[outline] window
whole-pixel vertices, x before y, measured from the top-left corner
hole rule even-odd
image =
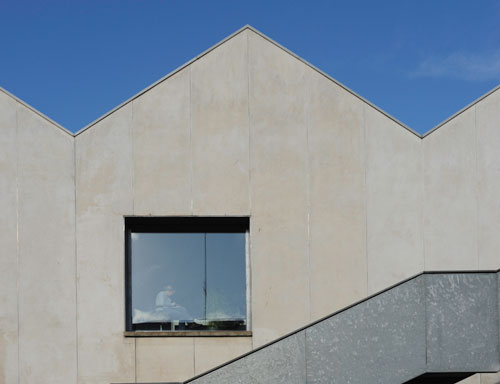
[[[126,235],[126,285],[127,331],[160,331],[247,330],[247,247],[249,223],[249,218],[205,217],[170,217],[162,218],[130,217],[125,219]]]

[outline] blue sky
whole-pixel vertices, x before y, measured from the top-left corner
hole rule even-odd
[[[0,0],[0,85],[70,130],[76,131],[246,24],[250,24],[422,134],[500,83],[500,1],[401,0],[395,1],[256,1],[92,0]]]

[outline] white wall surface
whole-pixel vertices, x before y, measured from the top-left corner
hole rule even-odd
[[[307,121],[309,213],[309,227],[308,231],[310,268],[310,320],[317,319],[367,296],[366,207],[365,164],[365,114],[363,102],[316,71],[309,71],[307,80],[310,92]]]
[[[76,323],[75,232],[74,139],[65,132],[4,93],[0,91],[0,217],[0,276],[0,382],[5,383],[25,383],[42,382],[61,383],[74,382],[77,370]]]
[[[132,104],[128,104],[91,129],[78,136],[76,140],[76,180],[77,192],[76,213],[78,302],[78,383],[135,382],[135,340],[123,337],[125,318],[124,220],[123,216],[132,214],[133,210]]]
[[[454,269],[473,270],[478,268],[477,247],[477,187],[475,107],[472,107],[431,134],[423,140],[424,152],[424,197],[425,269],[430,270],[445,270]]]
[[[422,271],[424,267],[422,227],[422,169],[421,158],[422,140],[403,128],[366,104],[365,111],[366,149],[367,217],[367,248],[368,270],[367,281],[369,294],[373,294]]]
[[[0,91],[0,213],[0,256],[0,378],[0,382],[7,383],[18,383],[18,348],[19,344],[18,319],[18,299],[17,286],[18,282],[17,215],[17,121],[17,102]]]
[[[255,34],[249,33],[250,127],[250,141],[251,181],[250,185],[251,213],[252,321],[254,333],[254,346],[258,346],[309,321],[308,199],[307,183],[307,136],[306,121],[307,85],[306,76],[308,68],[283,51],[276,48]]]

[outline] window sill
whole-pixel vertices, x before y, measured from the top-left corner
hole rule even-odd
[[[125,331],[124,334],[125,337],[252,337],[252,331]]]

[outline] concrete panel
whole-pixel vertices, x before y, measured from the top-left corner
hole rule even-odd
[[[193,214],[198,215],[247,215],[249,211],[249,148],[248,113],[248,87],[247,32],[242,32],[195,62],[191,66],[191,108],[192,130],[193,182]]]
[[[309,320],[309,293],[307,163],[307,140],[306,117],[307,88],[306,73],[310,69],[282,50],[252,32],[249,32],[251,151],[251,202],[252,206],[251,239],[252,291],[252,329],[254,333],[254,348],[306,324]]]
[[[18,268],[17,245],[17,129],[16,117],[17,102],[0,91],[0,222],[0,342],[0,382],[7,384],[18,384],[18,335],[17,284]]]
[[[480,383],[483,384],[500,384],[500,372],[496,372],[498,373],[489,373],[481,374],[480,377]],[[498,297],[498,309],[499,329],[499,346],[500,344],[500,271],[497,275]]]
[[[74,154],[73,138],[23,106],[18,106],[19,228],[19,361],[20,383],[76,383],[77,370],[75,251],[74,180]]]
[[[281,384],[301,384],[306,383],[305,350],[305,337],[304,332],[300,332],[281,341],[256,352],[246,357],[221,368],[198,379],[193,381],[193,383],[206,384]]]
[[[308,119],[308,138],[310,210],[311,308],[311,319],[318,319],[365,297],[367,293],[366,238],[364,140],[363,102],[317,72],[310,72],[307,79],[311,86]],[[324,294],[330,291],[334,294]]]
[[[425,270],[473,270],[478,268],[476,222],[477,207],[476,190],[476,160],[475,143],[476,137],[474,120],[476,108],[472,107],[423,139],[424,159],[424,232]]]
[[[190,119],[190,77],[189,68],[178,73],[141,96],[133,102],[133,145],[134,167],[134,215],[191,215],[191,178]]]
[[[307,383],[346,383],[357,384],[374,383],[395,384],[404,382],[425,372],[425,312],[423,279],[419,277],[347,310],[306,329],[306,349]]]
[[[497,274],[466,274],[426,275],[427,356],[427,372],[465,372],[498,371],[500,367],[499,348]]]
[[[495,371],[500,367],[498,328],[498,274],[494,273],[427,274],[410,280],[320,322],[314,324],[300,332],[256,351],[193,381],[197,383],[265,383],[285,382],[316,383],[385,383],[420,382],[424,373]],[[497,374],[484,374],[483,379],[494,383]],[[475,375],[462,383],[480,383],[479,375]]]
[[[76,205],[78,218],[90,216],[95,212],[112,213],[120,216],[133,214],[133,200],[132,196],[133,186],[132,133],[132,104],[128,104],[75,138],[75,142],[77,154],[76,162],[77,172],[77,201]]]
[[[123,218],[117,215],[109,215],[94,213],[93,215],[79,218],[77,223],[78,285],[78,333],[79,383],[85,384],[89,383],[93,384],[115,382],[133,382],[135,375],[135,348],[134,339],[124,337],[123,332],[125,328],[124,257]]]
[[[480,377],[480,384],[500,384],[500,372],[496,373],[486,374],[481,374]]]
[[[252,350],[252,339],[249,337],[236,338],[232,337],[222,337],[212,338],[202,337],[194,339],[195,351],[194,362],[195,360],[195,374],[197,375],[224,363],[248,352]]]
[[[147,338],[137,338],[136,343],[137,355],[136,353],[137,375],[136,382],[148,383],[157,382],[180,382],[188,379],[194,376],[195,372],[194,367],[195,362],[194,355],[194,338]]]
[[[423,271],[424,267],[422,229],[422,189],[421,140],[417,137],[371,107],[366,104],[365,109],[366,151],[367,227],[368,289],[369,294],[375,293]]]
[[[498,197],[500,193],[500,161],[497,150],[500,146],[500,131],[498,127],[500,119],[500,91],[496,91],[476,105],[477,145],[478,199],[478,249],[479,269],[500,269],[500,235],[500,201]]]
[[[461,384],[481,384],[481,382],[480,375],[478,374],[476,375],[474,375],[464,380],[462,380],[458,383]]]
[[[282,384],[301,384],[306,382],[305,342],[305,332],[299,332],[283,340],[257,352],[249,356],[246,360],[246,365],[253,378],[257,383]]]
[[[246,364],[246,359],[240,359],[232,363],[217,370],[192,381],[187,381],[191,383],[202,384],[239,384],[256,383],[255,379],[252,382],[252,376],[253,372],[250,372]]]
[[[124,222],[123,215],[132,214],[133,208],[131,123],[132,119],[132,111],[130,103],[76,138],[77,190],[77,239],[78,297],[79,383],[131,382],[135,379],[134,351],[134,340],[122,337],[125,328],[124,235]]]

